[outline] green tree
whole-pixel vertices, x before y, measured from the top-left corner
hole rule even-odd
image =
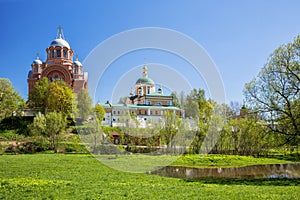
[[[54,81],[50,83],[49,90],[49,95],[47,99],[47,109],[48,109],[53,112],[60,112],[63,116],[64,117],[68,117],[72,115],[76,109],[76,99],[74,94],[71,88],[63,81]]]
[[[175,141],[173,140],[176,135],[177,134],[182,122],[180,118],[175,114],[174,113],[169,111],[165,111],[164,114],[162,124],[163,122],[163,127],[160,131],[161,136],[164,142],[167,146],[167,152],[170,153],[173,151],[171,150],[175,150]]]
[[[191,93],[187,95],[183,105],[185,112],[185,116],[188,118],[197,119],[199,116],[199,107],[197,95],[198,91],[195,89],[194,89],[190,92]]]
[[[238,117],[241,113],[240,112],[241,108],[245,106],[240,103],[235,101],[231,101],[229,105],[228,112],[228,114],[230,118],[234,118]]]
[[[32,123],[29,125],[28,126],[29,130],[31,134],[32,135],[36,136],[43,135],[45,134],[46,126],[46,119],[44,115],[40,113],[38,113],[34,118]]]
[[[205,109],[209,109],[208,108],[209,102],[206,100],[205,95],[205,91],[202,89],[196,90],[198,89],[194,89],[190,92],[191,93],[187,95],[184,106],[186,117],[188,117],[194,119],[203,118],[205,114],[210,114],[206,112],[210,111],[208,110],[205,111]]]
[[[45,115],[40,113],[37,115],[35,117],[32,124],[28,125],[29,130],[32,135],[37,137],[39,141],[41,146],[43,146],[42,144],[45,136],[46,137],[47,137],[50,143],[50,148],[56,150],[57,150],[58,144],[60,138],[60,134],[65,130],[66,126],[66,121],[65,117],[63,117],[62,113],[52,112],[50,112]]]
[[[79,127],[78,128],[77,130],[80,135],[81,142],[85,143],[85,144],[90,152],[91,151],[93,153],[100,153],[98,151],[101,146],[105,142],[110,142],[108,137],[109,137],[109,134],[106,135],[104,134],[102,129],[97,121],[93,120],[94,121],[90,121],[83,126]],[[108,140],[106,141],[105,141],[105,137]]]
[[[55,150],[57,150],[58,144],[60,137],[60,133],[61,133],[65,130],[66,126],[66,121],[65,117],[63,117],[62,113],[52,112],[48,113],[47,113],[45,117],[46,119],[46,126],[45,133],[46,135],[49,139],[51,144],[51,148],[52,148]]]
[[[207,100],[206,99],[204,90],[200,89],[198,91],[194,89],[191,94],[191,99],[195,102],[198,109],[198,113],[196,113],[196,118],[197,126],[198,126],[194,140],[192,144],[192,151],[195,153],[200,153],[201,147],[206,137],[209,130],[209,126],[211,121],[212,113],[213,115],[214,109],[212,103]],[[205,144],[208,145],[207,141]],[[204,147],[207,148],[209,147]]]
[[[28,128],[31,135],[35,137],[35,139],[39,144],[40,149],[43,149],[44,147],[44,143],[46,139],[45,134],[46,128],[46,119],[44,114],[38,113],[34,118],[32,123],[28,125]]]
[[[239,129],[239,141],[238,143],[239,145],[237,150],[240,155],[258,155],[266,144],[265,135],[264,131],[261,128],[255,119],[249,118],[243,118],[238,121]]]
[[[88,90],[85,89],[81,89],[77,95],[77,101],[78,115],[79,117],[82,121],[87,119],[90,114],[91,116],[93,109],[92,104],[92,100],[89,94]]]
[[[285,130],[285,143],[289,144],[292,148],[291,150],[297,149],[298,152],[299,148],[300,138],[299,130],[295,129],[298,128],[300,128],[300,99],[293,101],[291,101],[289,105],[285,105],[284,108],[284,112],[278,121],[278,127],[281,127],[282,130]],[[290,112],[291,113],[295,116],[295,118],[289,117]]]
[[[186,96],[184,91],[181,91],[179,94],[179,104],[182,106],[186,105],[185,104]]]
[[[293,42],[280,46],[272,53],[267,62],[260,72],[257,77],[250,82],[246,84],[244,92],[247,101],[248,107],[252,109],[253,112],[257,112],[266,121],[265,125],[267,125],[272,132],[282,134],[286,136],[286,144],[290,145],[292,148],[298,146],[300,141],[300,108],[300,52],[300,34]]]
[[[178,93],[177,95],[176,91],[172,92],[171,94],[173,101],[173,106],[180,107],[181,107],[178,97]]]
[[[34,92],[30,94],[29,99],[29,106],[40,110],[41,112],[45,114],[46,112],[47,106],[47,102],[49,95],[49,90],[50,84],[48,79],[44,77],[36,83],[35,82],[34,88]]]
[[[106,113],[104,109],[101,105],[97,104],[96,104],[94,109],[95,109],[96,118],[99,124],[101,124],[105,116],[105,112]]]
[[[61,112],[63,116],[64,117],[68,117],[72,115],[72,114],[76,112],[76,99],[74,94],[71,88],[63,81],[55,81],[49,82],[48,78],[43,78],[35,84],[33,93],[31,94],[29,98],[30,102],[30,106],[39,109],[42,113],[46,114],[48,112]]]
[[[237,154],[242,155],[250,155],[257,156],[265,149],[275,147],[269,142],[271,141],[269,137],[270,135],[265,132],[264,128],[259,124],[261,123],[254,118],[237,118],[233,119],[230,119],[227,125],[221,133],[220,139],[217,145],[219,151],[217,153]]]
[[[5,118],[9,116],[11,116],[16,112],[18,111],[19,107],[23,105],[24,103],[23,99],[22,99],[19,95],[14,89],[9,80],[9,79],[4,78],[0,78],[0,121]]]

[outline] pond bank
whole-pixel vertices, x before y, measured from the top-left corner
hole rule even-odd
[[[156,174],[162,176],[172,177],[177,178],[233,178],[300,178],[300,163],[290,163],[286,164],[276,164],[254,165],[240,167],[222,168],[195,168],[179,166],[167,166],[160,169],[153,171],[147,173],[152,174]]]

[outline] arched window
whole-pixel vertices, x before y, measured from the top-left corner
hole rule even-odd
[[[51,53],[51,58],[54,58],[54,50],[52,50]]]
[[[59,78],[58,74],[54,74],[54,75],[53,79],[56,80]]]
[[[60,58],[61,56],[61,50],[59,50],[61,49],[57,50],[57,57]]]
[[[63,57],[66,58],[67,56],[67,51],[65,50],[63,50]]]
[[[76,67],[74,71],[75,74],[78,74],[78,68]]]

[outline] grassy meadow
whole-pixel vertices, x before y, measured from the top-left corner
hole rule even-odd
[[[4,155],[0,156],[0,199],[277,199],[300,199],[300,179],[209,179],[187,180],[163,177],[141,173],[128,173],[115,170],[107,167],[90,155],[66,154],[29,154],[25,155]],[[220,156],[214,157],[210,154],[206,159],[200,160],[194,159],[190,156],[180,159],[172,164],[177,165],[197,165],[201,164],[209,166],[213,166],[217,165],[224,166],[224,159]],[[274,159],[266,160],[254,160],[257,158],[227,157],[228,163],[235,163],[240,166],[243,158],[249,163],[253,162],[253,164],[262,163],[266,164],[287,162],[286,161]],[[220,163],[214,165],[208,163]],[[117,157],[115,160],[122,159]]]

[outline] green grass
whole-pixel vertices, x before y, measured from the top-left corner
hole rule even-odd
[[[300,179],[214,179],[186,180],[162,177],[154,175],[127,173],[114,170],[104,165],[89,155],[44,154],[35,154],[31,155],[4,155],[0,156],[0,199],[213,199],[300,199]]]
[[[176,166],[197,167],[195,168],[220,167],[237,167],[250,165],[269,164],[280,164],[289,163],[292,161],[282,159],[270,158],[260,157],[262,158],[256,158],[252,156],[248,156],[226,155],[219,155],[210,154],[201,156],[197,155],[185,155],[176,160],[175,162],[170,165]]]

